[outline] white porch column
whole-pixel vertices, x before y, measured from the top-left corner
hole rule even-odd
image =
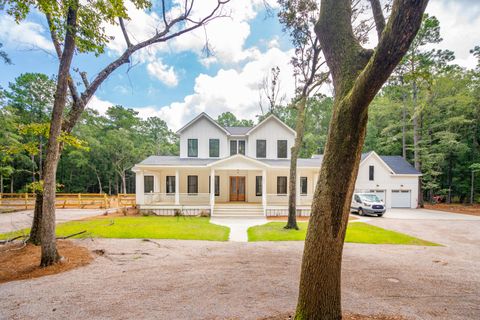
[[[264,214],[264,216],[266,216],[267,200],[267,178],[266,169],[263,169],[262,172],[262,202]]]
[[[213,168],[211,168],[210,179],[210,199],[211,215],[213,215],[214,206],[215,202],[215,169]]]
[[[144,176],[143,171],[139,170],[135,172],[136,194],[136,204],[139,205],[143,205],[144,203]]]
[[[312,187],[313,187],[312,190],[313,190],[312,193],[313,195],[315,192],[315,191],[319,177],[319,176],[318,172],[317,174],[314,174],[314,179]]]
[[[179,205],[180,203],[180,184],[179,169],[176,169],[175,174],[175,205]]]

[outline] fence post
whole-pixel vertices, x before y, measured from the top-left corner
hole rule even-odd
[[[79,192],[78,196],[78,199],[80,208],[82,208],[82,203],[81,194]]]
[[[25,193],[25,209],[28,209],[28,193]]]

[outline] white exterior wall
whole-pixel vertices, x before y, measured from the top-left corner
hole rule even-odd
[[[277,140],[287,140],[287,158],[290,158],[291,150],[290,150],[294,143],[295,135],[283,125],[278,122],[277,120],[272,117],[267,121],[260,126],[255,129],[248,137],[247,146],[247,156],[252,158],[256,158],[256,140],[267,140],[266,159],[277,159]]]
[[[227,134],[210,121],[203,117],[187,128],[180,134],[180,158],[188,158],[188,139],[198,139],[198,158],[209,158],[209,139],[219,139],[220,143],[219,158],[223,158],[229,156],[229,146],[227,143]]]
[[[418,201],[418,176],[412,175],[393,176],[383,162],[375,155],[371,155],[363,161],[360,166],[355,187],[356,190],[386,190],[386,195],[385,203],[387,208],[391,208],[391,200],[392,194],[391,190],[411,190],[411,198],[410,200],[411,208],[416,208]],[[374,181],[369,181],[369,166],[374,165]]]

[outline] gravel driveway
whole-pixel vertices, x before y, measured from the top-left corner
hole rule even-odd
[[[140,240],[86,239],[78,242],[92,249],[106,249],[106,254],[97,258],[91,265],[65,273],[26,281],[13,282],[0,285],[0,319],[240,319],[250,319],[287,312],[294,309],[297,296],[299,271],[303,246],[303,242],[249,243],[158,240],[150,242]],[[369,220],[373,224],[403,232],[445,245],[440,247],[346,244],[344,253],[343,276],[343,306],[346,311],[364,314],[382,313],[389,314],[401,314],[410,319],[480,319],[480,221],[446,220],[379,219]]]
[[[33,210],[26,210],[10,213],[4,213],[0,214],[0,233],[4,233],[17,230],[31,227],[33,216]],[[74,220],[82,219],[88,217],[97,216],[102,214],[107,210],[103,209],[56,209],[56,222],[59,223],[67,221]]]

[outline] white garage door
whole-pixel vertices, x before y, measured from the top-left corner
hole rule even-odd
[[[392,203],[391,207],[394,208],[410,208],[411,196],[411,191],[409,190],[392,190]]]

